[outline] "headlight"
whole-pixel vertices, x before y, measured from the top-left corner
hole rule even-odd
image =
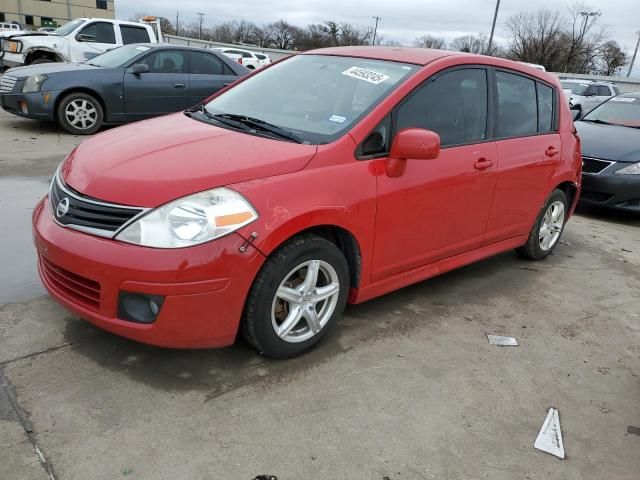
[[[215,239],[233,232],[257,219],[258,215],[250,203],[239,194],[227,188],[218,188],[188,196],[171,202],[148,213],[127,227],[116,236],[116,240],[148,247],[163,248],[178,248],[196,245]]]
[[[14,41],[8,40],[3,42],[3,49],[11,53],[18,53],[21,51],[22,47],[22,43],[17,41]]]
[[[47,75],[41,74],[40,75],[30,76],[26,79],[24,83],[22,88],[22,92],[25,93],[39,92],[43,83],[47,79]]]
[[[632,164],[614,172],[616,174],[623,174],[640,175],[640,162],[639,162]]]

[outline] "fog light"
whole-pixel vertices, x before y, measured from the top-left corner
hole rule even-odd
[[[23,114],[28,114],[28,111],[27,104],[25,101],[21,101],[17,103],[19,103],[20,109]]]
[[[164,300],[164,296],[152,295],[121,291],[119,295],[118,308],[118,318],[124,320],[140,323],[144,323],[149,324],[155,321],[162,307]]]

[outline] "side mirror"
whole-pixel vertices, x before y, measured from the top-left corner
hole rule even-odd
[[[144,73],[148,73],[150,69],[149,66],[150,65],[139,63],[138,64],[134,64],[131,69],[131,72],[136,75]]]
[[[76,40],[80,42],[95,42],[95,37],[94,35],[78,33],[80,34],[76,35]]]
[[[415,128],[411,128],[402,130],[396,134],[392,144],[389,156],[386,162],[386,172],[389,177],[396,177],[400,176],[405,172],[407,159],[418,160],[430,160],[435,159],[439,156],[440,148],[440,138],[437,133],[425,129]]]
[[[571,110],[573,120],[575,121],[579,119],[580,117],[580,111],[578,110]]]

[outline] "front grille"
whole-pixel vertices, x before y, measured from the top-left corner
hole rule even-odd
[[[611,194],[604,193],[586,189],[583,188],[581,191],[580,198],[586,200],[603,203],[607,201],[614,196]]]
[[[583,166],[582,171],[586,174],[590,174],[594,175],[598,174],[615,162],[597,159],[589,157],[583,157]]]
[[[55,265],[43,257],[40,257],[40,265],[42,274],[50,285],[59,292],[94,309],[98,310],[100,305],[100,292],[101,288],[99,283],[68,271]]]
[[[63,184],[57,173],[52,183],[50,194],[50,200],[55,220],[61,225],[99,236],[111,238],[123,227],[147,209],[136,207],[131,207],[103,202],[83,195]]]
[[[11,93],[17,81],[17,78],[9,75],[4,74],[0,79],[0,93]]]

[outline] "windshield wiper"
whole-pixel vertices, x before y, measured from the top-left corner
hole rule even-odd
[[[259,130],[271,133],[288,140],[298,143],[309,143],[292,132],[288,130],[263,120],[243,115],[226,113],[222,114],[211,114],[207,111],[207,116],[211,115],[211,117],[217,120],[227,120],[244,125],[254,130]],[[204,112],[206,110],[203,105]]]

